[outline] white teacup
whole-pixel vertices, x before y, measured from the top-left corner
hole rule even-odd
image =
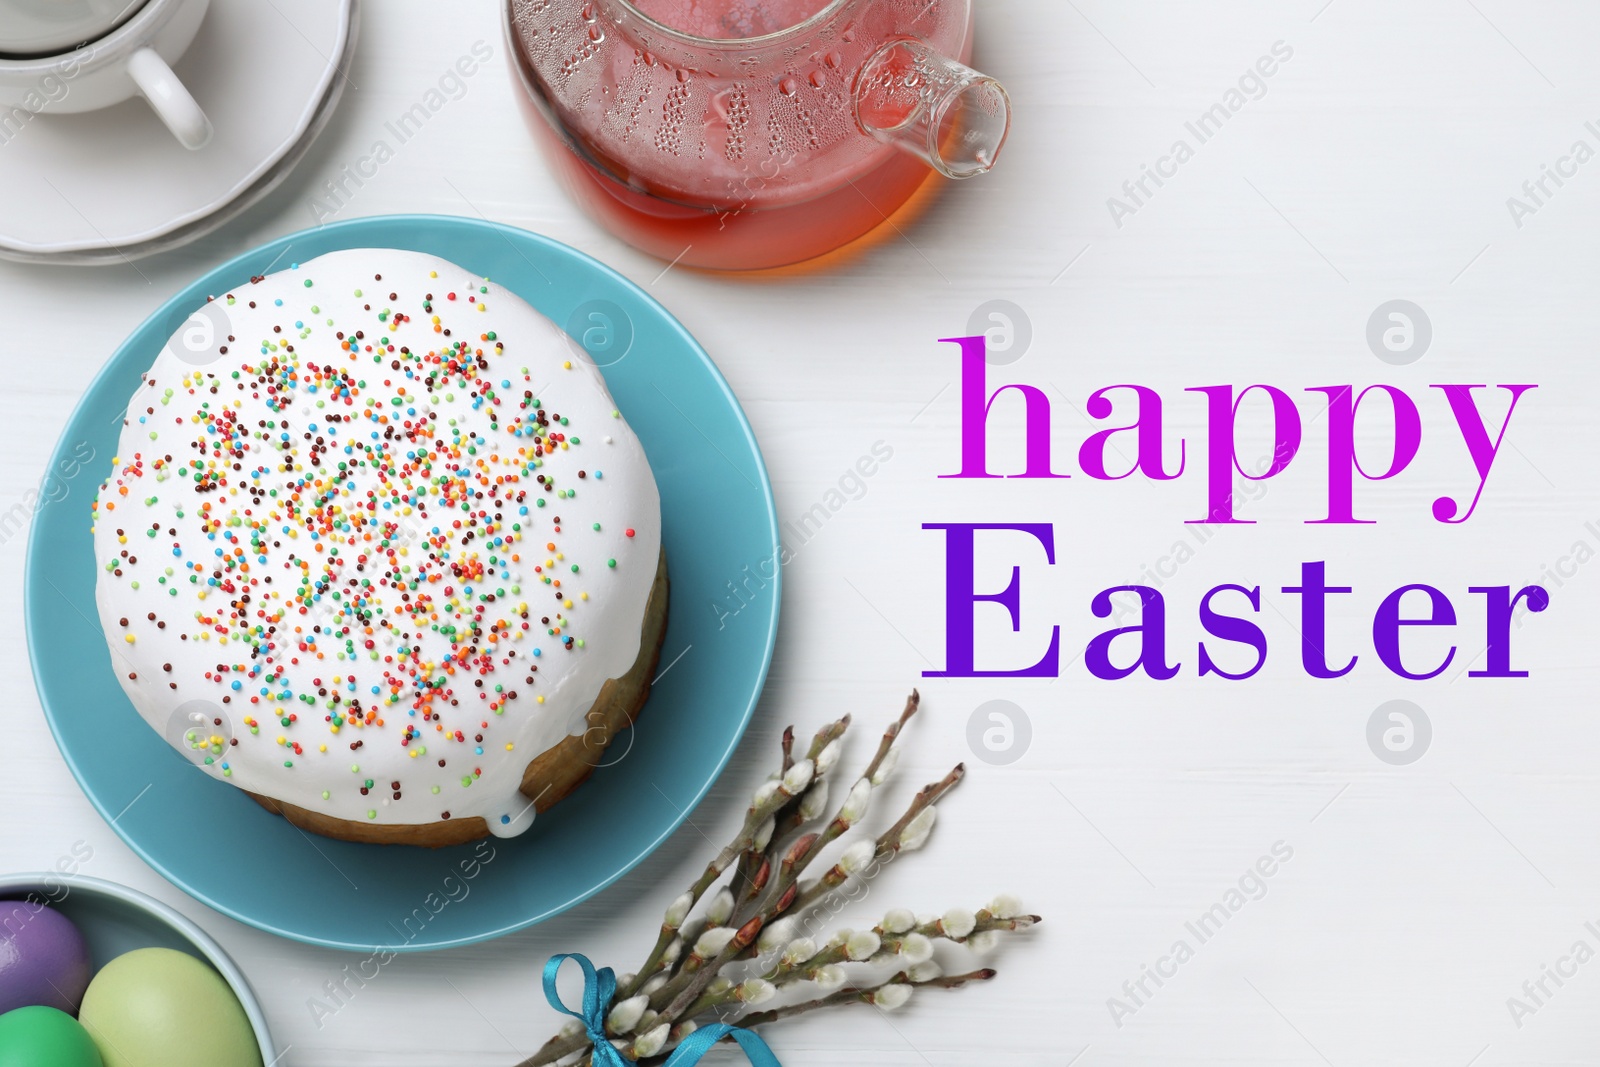
[[[8,139],[40,112],[75,113],[101,109],[141,94],[181,144],[190,149],[202,148],[213,134],[210,120],[169,66],[191,45],[209,5],[209,0],[0,0],[0,143]]]

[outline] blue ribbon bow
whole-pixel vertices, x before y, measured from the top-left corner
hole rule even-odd
[[[630,1063],[611,1042],[605,1032],[606,1010],[616,992],[616,980],[612,968],[595,969],[590,960],[580,953],[556,955],[546,963],[543,973],[543,987],[547,1000],[552,1007],[581,1021],[592,1044],[594,1067],[630,1067]],[[750,1031],[719,1022],[697,1029],[681,1042],[666,1062],[666,1067],[692,1067],[719,1041],[730,1036],[739,1044],[753,1067],[782,1067],[778,1060],[762,1038]],[[577,961],[584,974],[583,1006],[581,1011],[572,1011],[561,1000],[556,981],[561,966],[569,959]]]

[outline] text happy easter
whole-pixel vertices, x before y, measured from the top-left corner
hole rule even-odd
[[[1204,490],[1184,523],[1210,530],[1255,523],[1239,515],[1246,491],[1281,475],[1295,462],[1307,433],[1325,437],[1326,457],[1321,512],[1301,521],[1332,526],[1368,525],[1376,521],[1362,515],[1360,486],[1400,479],[1427,441],[1465,451],[1477,482],[1426,503],[1434,523],[1453,526],[1468,522],[1479,507],[1515,416],[1532,384],[1429,384],[1448,409],[1448,418],[1425,422],[1416,396],[1388,384],[1311,386],[1293,391],[1268,384],[1194,386],[1172,399],[1142,385],[1115,383],[1089,393],[1083,413],[1097,427],[1078,448],[1074,470],[1051,444],[1051,398],[1040,387],[1022,382],[989,383],[984,336],[947,339],[960,347],[960,467],[948,479],[1098,480],[1203,481]],[[1090,598],[1091,614],[1113,624],[1090,637],[1080,657],[1090,674],[1114,681],[1137,674],[1164,681],[1185,671],[1237,681],[1255,676],[1268,661],[1268,634],[1256,621],[1262,610],[1262,586],[1249,580],[1214,585],[1195,606],[1204,636],[1190,661],[1168,638],[1168,600],[1153,583],[1110,586]],[[1058,563],[1054,525],[1046,521],[924,522],[945,537],[945,666],[924,672],[928,677],[1058,677],[1063,669],[1061,625],[1037,626],[1037,661],[1003,670],[981,660],[978,622],[997,618],[989,604],[1003,608],[1013,633],[1022,633],[1022,567],[1013,564],[1009,585],[999,590],[976,588],[979,553],[1018,544],[1017,532],[1036,542],[1048,567]],[[1399,677],[1421,681],[1444,673],[1459,651],[1406,654],[1405,633],[1416,628],[1469,628],[1484,651],[1468,678],[1526,678],[1513,664],[1512,625],[1516,615],[1546,610],[1550,593],[1540,585],[1514,586],[1490,581],[1470,586],[1455,599],[1428,583],[1407,584],[1386,593],[1373,611],[1370,647],[1383,667]],[[1330,598],[1353,594],[1335,562],[1306,561],[1278,588],[1299,603],[1298,631],[1302,669],[1313,679],[1339,679],[1357,668],[1365,650],[1330,648],[1326,633]],[[1022,400],[1024,455],[990,456],[988,434],[997,399],[1009,393]],[[1388,408],[1387,464],[1357,458],[1356,415],[1379,394]],[[1205,412],[1204,463],[1191,462],[1189,440],[1168,441],[1163,404],[1196,403]],[[1248,469],[1237,450],[1237,435],[1244,430],[1270,433],[1271,453]],[[1126,626],[1114,598],[1138,598],[1133,621]],[[1506,404],[1504,418],[1487,418],[1481,406],[1491,396]],[[1301,415],[1301,403],[1316,408],[1318,427]]]

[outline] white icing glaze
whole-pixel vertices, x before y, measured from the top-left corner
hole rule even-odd
[[[333,252],[214,298],[168,342],[130,403],[113,470],[96,503],[97,606],[120,681],[142,718],[200,766],[240,787],[341,819],[411,825],[480,815],[497,836],[515,836],[533,823],[533,805],[518,790],[527,763],[568,736],[578,734],[602,684],[634,664],[660,546],[659,494],[639,441],[616,412],[601,375],[554,325],[513,294],[434,257],[392,249]]]

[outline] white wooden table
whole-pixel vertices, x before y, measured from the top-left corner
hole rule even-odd
[[[1467,585],[1534,581],[1583,543],[1600,549],[1594,415],[1600,162],[1589,162],[1517,226],[1508,203],[1600,120],[1600,7],[1575,0],[1232,0],[980,0],[978,64],[1004,80],[1017,106],[1013,138],[996,173],[952,189],[916,224],[835,269],[776,281],[665,271],[582,218],[555,187],[519,124],[493,3],[369,0],[352,91],[322,140],[284,188],[219,234],[131,269],[0,268],[6,443],[0,513],[28,492],[75,400],[116,344],[169,294],[224,257],[315,221],[310,200],[478,39],[494,47],[489,67],[340,210],[339,217],[413,211],[483,215],[548,234],[612,263],[672,308],[721,364],[761,438],[784,519],[807,512],[880,440],[894,456],[801,550],[787,571],[782,635],[767,692],[744,748],[690,826],[609,892],[553,921],[488,945],[397,959],[335,1016],[317,1025],[307,1001],[357,958],[276,939],[212,913],[161,881],[93,813],[59,757],[36,705],[19,624],[3,631],[12,697],[3,704],[0,870],[44,869],[82,840],[95,851],[85,870],[167,899],[216,935],[252,976],[292,1067],[511,1065],[555,1028],[537,990],[538,965],[554,951],[628,964],[651,936],[665,901],[733,827],[788,721],[806,731],[843,709],[870,727],[918,683],[926,698],[895,796],[966,757],[972,778],[947,804],[929,852],[889,870],[850,919],[865,927],[893,903],[930,911],[1012,890],[1049,921],[999,954],[999,980],[884,1017],[865,1008],[769,1031],[786,1064],[1542,1064],[1593,1062],[1600,961],[1584,965],[1517,1026],[1506,1003],[1600,924],[1600,728],[1593,711],[1600,571],[1570,562],[1549,610],[1520,627],[1515,654],[1530,679],[1401,681],[1375,665],[1368,626],[1379,596],[1409,581],[1437,584],[1469,615]],[[1431,382],[1535,382],[1473,521],[1448,529],[1428,517],[1427,502],[1472,480],[1464,452],[1427,451],[1403,480],[1357,491],[1376,527],[1314,527],[1322,486],[1315,444],[1250,512],[1259,525],[1224,531],[1164,580],[1181,674],[1172,681],[1097,682],[1077,662],[1051,681],[920,680],[942,657],[942,542],[924,521],[1054,521],[1061,555],[1051,569],[1020,541],[986,553],[984,574],[998,586],[1013,559],[1025,569],[1024,633],[1008,645],[994,616],[982,630],[989,654],[1022,656],[1055,623],[1071,660],[1094,632],[1089,597],[1161,563],[1202,509],[1198,475],[1170,483],[954,483],[957,405],[952,337],[990,299],[1012,300],[1031,320],[1031,348],[1004,372],[1049,389],[1064,458],[1089,431],[1077,409],[1095,387],[1132,381],[1162,390],[1175,433],[1200,434],[1202,409],[1185,386],[1391,382],[1423,395]],[[1344,680],[1307,679],[1288,619],[1262,611],[1272,648],[1263,673],[1244,683],[1194,675],[1195,602],[1216,583],[1258,584],[1288,618],[1300,560],[1319,560],[1355,591],[1333,610],[1329,642],[1364,657]],[[1431,351],[1408,368],[1380,364],[1365,342],[1367,317],[1395,297],[1416,301],[1434,325]],[[1398,696],[1424,707],[1434,726],[1431,750],[1410,767],[1381,763],[1365,741],[1372,710]],[[1031,749],[1013,765],[988,766],[967,751],[967,718],[989,699],[1012,700],[1032,721]],[[1280,841],[1293,856],[1203,945],[1186,930]],[[1293,54],[1204,145],[1185,130],[1279,42]],[[1194,157],[1118,223],[1106,202],[1186,138]],[[20,619],[25,538],[0,543],[0,615]],[[1195,954],[1135,1004],[1123,990],[1183,938]],[[1113,1019],[1112,996],[1137,1009]]]

